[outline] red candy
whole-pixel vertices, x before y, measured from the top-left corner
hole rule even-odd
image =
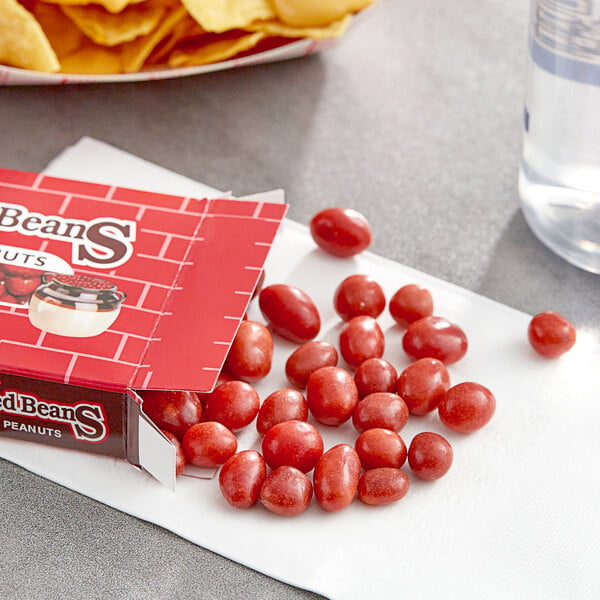
[[[293,420],[306,421],[308,417],[308,408],[307,403],[304,397],[298,390],[292,389],[282,389],[274,391],[264,400],[260,408],[257,418],[256,426],[257,430],[260,435],[265,435],[270,428],[279,423]]]
[[[245,320],[241,322],[227,357],[225,366],[234,378],[250,382],[258,381],[264,378],[270,371],[272,363],[273,347],[273,340],[270,332],[263,324],[253,321]]]
[[[240,509],[252,507],[258,501],[261,487],[266,477],[267,471],[265,460],[256,450],[245,450],[230,457],[223,465],[219,474],[219,486],[224,499],[232,506]]]
[[[260,310],[273,331],[282,337],[296,343],[301,344],[316,337],[320,330],[321,324],[319,312],[311,298],[305,292],[294,286],[283,284],[273,284],[262,289],[258,296]]]
[[[383,428],[398,432],[406,425],[409,417],[409,411],[406,404],[402,398],[396,394],[385,392],[378,392],[369,395],[359,402],[354,411],[352,417],[352,421],[355,428],[360,432],[373,428]]]
[[[310,230],[312,238],[319,247],[330,254],[340,257],[348,257],[358,254],[370,246],[372,238],[371,228],[365,217],[357,211],[349,208],[335,207],[322,210],[313,216],[310,223]]]
[[[324,444],[320,433],[313,425],[302,421],[286,421],[277,424],[267,431],[262,440],[262,453],[269,467],[274,468],[285,465],[294,467],[305,473],[313,469],[324,450]]]
[[[466,354],[468,347],[468,340],[463,330],[458,326],[441,317],[431,316],[419,319],[409,326],[403,337],[403,348],[408,355],[414,358],[435,358],[446,364],[450,364],[459,361]]]
[[[409,284],[400,288],[391,298],[389,304],[389,310],[392,317],[400,326],[407,327],[412,323],[422,318],[433,314],[433,300],[430,292],[425,288],[416,284]]]
[[[574,326],[564,317],[558,313],[551,311],[539,313],[532,318],[528,327],[528,338],[531,345],[537,353],[548,358],[555,358],[563,354],[572,348],[576,341],[576,331]]]
[[[430,432],[423,432],[416,435],[410,443],[408,451],[408,462],[411,469],[416,476],[421,479],[426,481],[430,481],[443,477],[449,470],[453,460],[453,451],[451,446],[447,440],[442,436],[436,433]]]
[[[358,455],[354,448],[346,444],[339,444],[328,450],[320,457],[315,467],[313,480],[315,497],[322,508],[329,511],[338,511],[348,506],[355,498],[361,471],[361,463]]]
[[[88,275],[80,274],[68,275],[61,274],[53,276],[53,280],[56,280],[63,284],[74,287],[77,287],[90,290],[113,290],[116,286],[109,281],[104,279]]]
[[[158,427],[172,433],[181,439],[189,427],[201,421],[203,413],[203,407],[196,392],[182,391],[145,390],[141,394],[143,401],[143,411]]]
[[[325,425],[340,425],[350,419],[359,399],[356,385],[352,376],[349,372],[339,367],[323,367],[312,373],[307,382],[306,395],[309,410],[317,421]]]
[[[249,383],[238,380],[226,382],[218,386],[205,398],[204,413],[204,420],[217,421],[233,431],[242,429],[252,422],[257,415],[260,407],[260,400],[257,392]]]
[[[361,315],[352,318],[343,324],[339,337],[339,345],[342,356],[346,362],[351,368],[355,369],[364,361],[371,358],[381,358],[385,348],[385,337],[380,327],[375,319],[369,316]]]
[[[199,467],[217,467],[225,463],[237,451],[237,440],[232,432],[220,423],[212,421],[198,423],[189,428],[183,436],[182,445],[188,462]]]
[[[43,270],[22,266],[5,263],[0,263],[0,279],[2,273],[3,273],[9,276],[17,276],[22,277],[41,276]]]
[[[402,371],[398,379],[397,392],[405,401],[411,414],[423,415],[434,410],[438,405],[441,398],[450,386],[450,375],[444,363],[434,358],[422,358],[411,364]]]
[[[463,382],[452,387],[443,395],[438,406],[438,411],[440,419],[444,425],[453,430],[462,433],[469,433],[479,430],[490,421],[495,411],[496,405],[495,397],[489,389],[477,383],[469,382]]]
[[[288,358],[285,365],[286,376],[291,384],[301,389],[305,388],[309,377],[312,373],[319,368],[326,366],[336,366],[338,362],[338,353],[335,347],[327,341],[313,341],[306,342],[293,351]]]
[[[339,316],[344,320],[361,315],[366,315],[376,318],[383,312],[386,302],[385,296],[382,287],[371,277],[367,275],[356,274],[348,277],[341,282],[335,292],[334,297],[334,307]]]
[[[375,392],[395,392],[396,390],[398,377],[396,368],[390,363],[384,359],[380,358],[371,358],[362,362],[357,368],[354,374],[354,378],[360,397],[363,398],[368,395]]]
[[[397,501],[401,499],[408,493],[410,486],[410,479],[404,472],[399,469],[387,467],[380,467],[365,471],[359,480],[358,489],[358,496],[361,501],[367,504],[374,505],[386,505]]]
[[[212,393],[198,395],[191,392],[143,392],[145,410],[177,448],[177,475],[187,463],[203,467],[221,467],[218,480],[223,498],[234,508],[248,508],[260,501],[265,508],[281,516],[294,516],[306,511],[313,495],[322,509],[333,512],[347,508],[357,496],[365,504],[383,505],[398,501],[409,492],[410,476],[400,468],[407,462],[415,478],[430,482],[446,475],[453,463],[453,449],[446,437],[428,430],[415,435],[408,447],[398,432],[406,426],[411,414],[423,416],[437,409],[440,421],[451,430],[466,434],[486,426],[495,412],[496,402],[491,391],[478,383],[464,382],[451,387],[448,365],[463,359],[468,349],[468,338],[460,326],[433,314],[433,301],[429,290],[417,284],[403,285],[389,301],[389,311],[396,324],[407,328],[402,337],[403,350],[415,360],[400,372],[383,357],[386,338],[377,320],[387,304],[382,287],[369,275],[357,274],[346,277],[336,288],[332,306],[343,321],[339,329],[339,352],[349,369],[338,367],[338,350],[330,342],[316,339],[322,323],[316,305],[304,291],[287,284],[268,285],[257,294],[259,306],[268,326],[246,319],[240,324],[217,386]],[[335,208],[319,212],[311,222],[311,233],[320,247],[337,256],[351,256],[369,246],[372,234],[363,216],[347,209]],[[528,334],[532,347],[543,356],[556,357],[570,349],[575,342],[575,327],[555,312],[538,313],[530,322]],[[251,383],[265,378],[272,366],[274,341],[271,332],[299,345],[285,361],[285,375],[293,388],[279,388],[268,395],[262,404]],[[341,442],[326,451],[323,438],[308,416],[321,425],[340,426],[350,420],[359,434],[353,446]],[[247,450],[238,453],[234,432],[250,424],[256,416],[256,430],[262,436],[261,451]],[[24,291],[30,276],[26,273],[11,275],[0,268],[0,293]],[[10,278],[20,279],[15,289]],[[313,471],[312,483],[306,474]]]
[[[371,428],[361,433],[355,443],[355,448],[360,459],[363,469],[367,470],[379,467],[389,467],[400,468],[406,460],[407,454],[407,449],[404,441],[397,433],[388,429],[378,428]]]
[[[176,476],[181,475],[185,469],[187,461],[182,445],[180,441],[174,434],[170,432],[165,430],[161,430],[162,434],[175,446],[176,454],[176,463],[175,472]]]
[[[313,489],[311,481],[302,471],[290,466],[281,466],[274,470],[268,475],[262,484],[259,497],[262,504],[270,511],[281,516],[295,516],[302,513],[308,506],[312,497]]]
[[[8,293],[2,293],[0,297],[0,302],[12,304],[21,304],[19,305],[26,304],[29,300],[29,296],[13,296]]]
[[[5,291],[14,296],[28,296],[32,294],[41,283],[41,278],[34,276],[27,277],[13,276],[8,276],[4,281]]]

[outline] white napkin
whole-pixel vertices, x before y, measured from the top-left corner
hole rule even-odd
[[[418,282],[431,289],[437,313],[457,322],[466,331],[471,346],[465,359],[449,367],[453,383],[471,379],[488,386],[497,398],[497,413],[483,430],[466,436],[445,431],[434,415],[411,419],[401,434],[408,444],[417,431],[430,430],[445,434],[454,447],[455,460],[447,476],[432,483],[413,481],[407,497],[387,507],[369,507],[357,501],[340,513],[326,513],[314,501],[303,515],[288,519],[276,516],[258,506],[246,511],[232,509],[221,497],[216,481],[182,477],[175,494],[122,461],[0,438],[0,455],[38,474],[137,517],[158,524],[195,543],[283,581],[335,599],[353,600],[402,598],[415,599],[560,599],[597,600],[600,596],[600,519],[597,500],[600,495],[600,458],[599,345],[581,330],[574,350],[554,361],[541,358],[530,349],[525,335],[530,316],[417,271],[367,252],[353,259],[340,260],[318,251],[304,226],[286,220],[268,259],[266,284],[287,281],[307,291],[320,308],[323,322],[321,339],[337,342],[339,323],[331,302],[336,285],[346,276],[358,272],[371,274],[384,288],[388,297],[404,283]],[[165,184],[175,193],[191,181],[86,138],[53,161],[48,172],[58,176],[108,180],[119,185],[153,187]],[[256,387],[262,397],[278,387],[288,387],[282,368],[294,345],[277,340],[273,372]],[[387,338],[386,356],[399,370],[409,363],[401,348],[402,331],[395,326],[387,312],[379,318]],[[342,441],[352,443],[357,435],[350,424],[324,431],[326,447]],[[240,435],[240,446],[259,448],[259,439],[252,425]],[[253,305],[248,316],[262,319]],[[199,184],[196,194],[207,194],[206,187]]]

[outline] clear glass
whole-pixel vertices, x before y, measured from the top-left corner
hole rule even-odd
[[[591,272],[600,273],[600,0],[531,0],[530,59],[525,106],[525,126],[522,161],[519,176],[519,190],[523,213],[530,227],[540,240],[572,264]]]

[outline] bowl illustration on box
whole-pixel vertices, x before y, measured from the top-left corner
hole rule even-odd
[[[89,275],[75,274],[71,275],[46,273],[42,277],[42,283],[34,291],[29,301],[29,319],[32,325],[45,332],[68,337],[91,337],[103,333],[115,322],[120,312],[121,305],[127,296],[118,290],[116,285],[107,280]]]

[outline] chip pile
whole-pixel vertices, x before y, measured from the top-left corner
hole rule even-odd
[[[114,74],[204,65],[274,48],[298,39],[320,40],[339,37],[344,34],[354,14],[371,4],[376,0],[94,0],[0,0],[0,64],[41,72],[73,74]]]

